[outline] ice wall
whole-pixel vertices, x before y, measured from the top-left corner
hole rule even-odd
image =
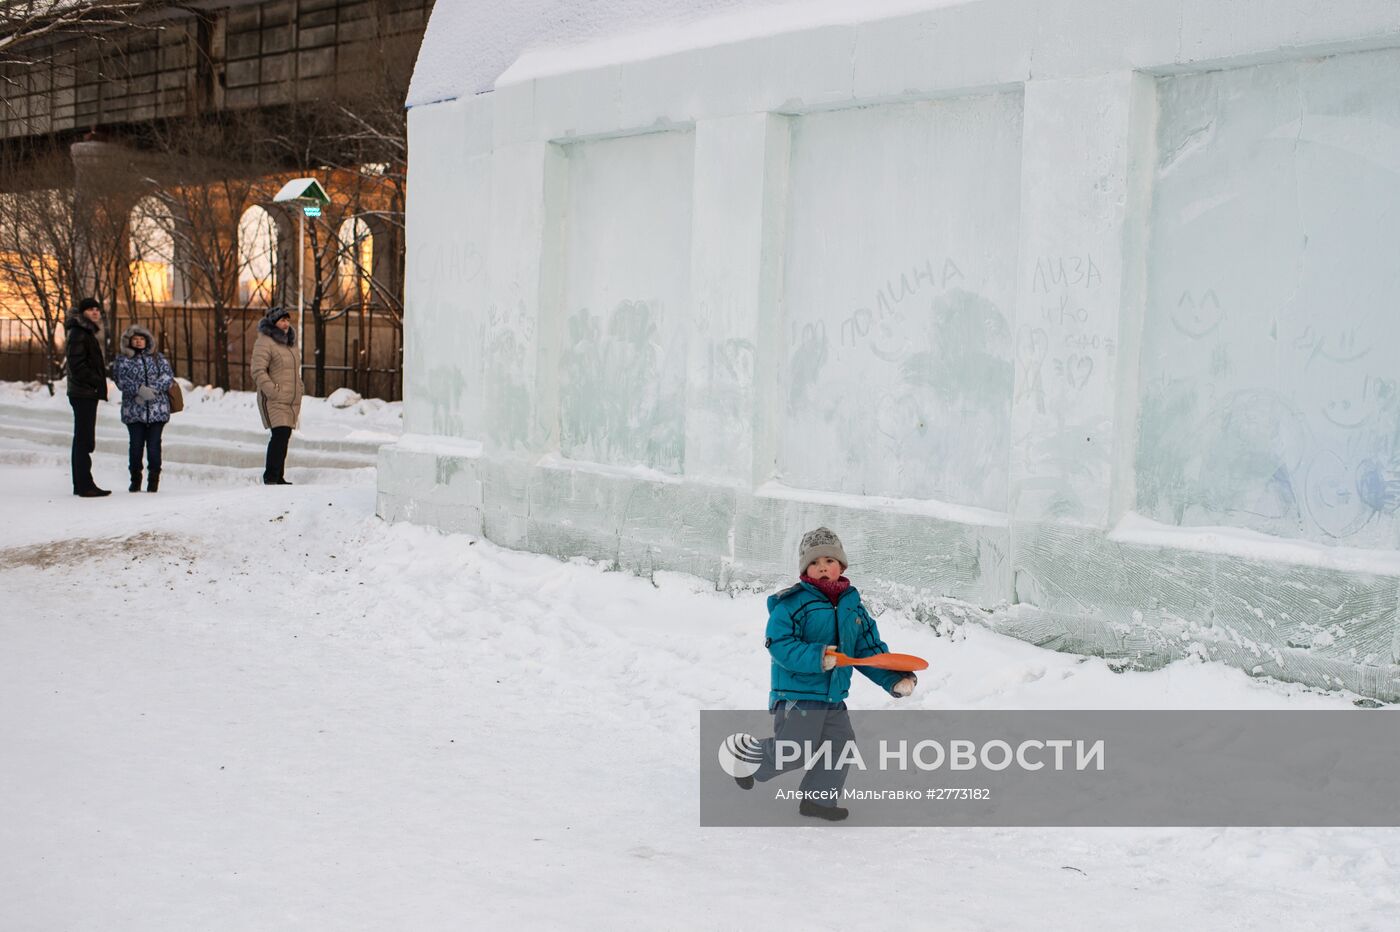
[[[1281,536],[1393,549],[1400,537],[1400,355],[1390,349],[1400,345],[1400,98],[1400,51],[1389,50],[1170,78],[1161,81],[1142,392],[1137,502],[1140,513],[1171,524],[1241,526]]]
[[[778,475],[784,483],[805,488],[901,498],[931,499],[1001,510],[1006,504],[1012,376],[1012,336],[1019,199],[1021,95],[1010,93],[812,114],[793,120],[789,187],[791,202],[785,251],[783,409]]]
[[[560,360],[560,450],[566,458],[621,466],[643,466],[679,475],[684,465],[686,332],[688,322],[693,133],[670,132],[567,145],[568,187],[565,216],[563,309],[568,318]]]
[[[839,529],[864,590],[885,601],[924,606],[945,596],[1010,607],[994,624],[1032,642],[1152,664],[1186,655],[1221,659],[1261,673],[1400,698],[1400,563],[1394,485],[1398,371],[1391,352],[1400,297],[1396,79],[1400,68],[1400,7],[1355,1],[1315,18],[1305,0],[1220,6],[1197,0],[977,1],[892,18],[768,32],[612,62],[577,48],[550,68],[537,60],[488,95],[411,109],[406,436],[381,454],[379,513],[479,533],[509,546],[597,558],[637,572],[677,568],[732,586],[786,580],[801,532],[819,523]]]
[[[409,111],[410,133],[415,143],[409,161],[416,182],[408,194],[410,253],[406,266],[406,298],[421,324],[405,327],[405,398],[405,430],[409,433],[463,439],[479,439],[484,429],[484,355],[490,320],[478,311],[486,305],[486,255],[491,241],[489,119],[479,112],[436,113],[420,109]]]

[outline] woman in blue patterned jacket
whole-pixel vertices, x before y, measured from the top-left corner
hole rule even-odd
[[[169,389],[174,379],[172,368],[164,356],[155,351],[152,333],[139,325],[131,325],[122,335],[119,354],[113,362],[113,378],[122,395],[121,416],[129,431],[129,465],[131,480],[129,492],[139,492],[141,487],[143,449],[149,470],[147,492],[157,492],[161,467],[161,440],[163,428],[170,418]]]

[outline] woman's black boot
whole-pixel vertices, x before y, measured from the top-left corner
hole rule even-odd
[[[131,470],[130,475],[131,479],[129,488],[129,492],[139,492],[141,489],[142,471],[138,470]],[[154,475],[151,480],[154,481]]]

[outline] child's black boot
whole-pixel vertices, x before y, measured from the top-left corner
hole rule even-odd
[[[814,817],[829,821],[841,821],[847,818],[850,810],[839,806],[824,806],[808,799],[804,799],[800,801],[799,811],[802,816]]]

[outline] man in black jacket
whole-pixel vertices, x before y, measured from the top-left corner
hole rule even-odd
[[[67,395],[74,414],[74,430],[71,459],[73,494],[83,497],[98,497],[110,495],[110,491],[98,488],[93,480],[91,455],[95,448],[95,432],[98,402],[107,400],[106,367],[99,335],[102,318],[101,304],[89,296],[81,300],[76,311],[66,322]]]

